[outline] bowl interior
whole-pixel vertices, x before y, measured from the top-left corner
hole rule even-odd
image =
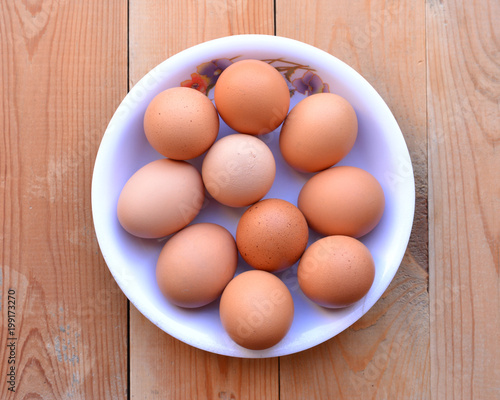
[[[402,134],[391,112],[381,97],[357,72],[331,55],[311,46],[290,39],[261,35],[241,35],[218,39],[192,47],[170,58],[148,73],[128,94],[116,111],[103,137],[95,163],[92,187],[92,205],[95,229],[101,250],[109,269],[123,292],[140,312],[165,332],[195,347],[223,355],[254,358],[286,355],[307,349],[331,338],[358,320],[382,295],[397,271],[407,245],[412,225],[415,199],[413,174],[409,154]],[[168,88],[182,85],[203,85],[209,97],[213,99],[213,85],[217,72],[217,65],[246,58],[265,60],[280,69],[289,82],[291,93],[291,108],[312,91],[329,91],[345,97],[353,106],[357,114],[359,126],[358,137],[352,151],[337,165],[351,165],[365,169],[375,176],[382,185],[386,199],[386,207],[381,221],[375,229],[361,239],[369,248],[375,260],[376,272],[374,283],[368,294],[361,300],[348,308],[335,310],[325,309],[309,301],[300,290],[296,277],[296,265],[278,275],[291,291],[295,306],[295,317],[290,331],[280,343],[270,349],[259,351],[247,350],[235,344],[224,331],[220,322],[217,301],[200,309],[190,310],[172,306],[161,294],[155,280],[156,259],[166,239],[156,240],[139,239],[128,234],[121,228],[116,215],[117,200],[125,183],[136,170],[151,161],[162,157],[147,143],[143,128],[143,117],[147,106],[155,95]],[[301,187],[311,175],[299,173],[287,165],[280,154],[278,142],[279,129],[261,137],[274,153],[277,166],[276,180],[265,198],[281,198],[296,204]],[[225,227],[235,236],[237,222],[246,208],[231,208],[220,205],[208,195],[202,211],[193,222],[215,222]],[[221,120],[219,138],[234,132]],[[189,162],[201,170],[203,155]],[[250,269],[240,258],[237,273]],[[311,230],[309,244],[321,237]]]

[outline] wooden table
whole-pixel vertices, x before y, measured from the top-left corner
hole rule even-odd
[[[0,399],[43,399],[500,399],[500,187],[499,182],[500,2],[493,0],[362,1],[342,0],[258,0],[254,1],[92,0],[6,0],[0,2],[0,176],[0,254],[1,260]],[[129,88],[154,66],[176,52],[211,38],[244,33],[274,34],[298,39],[330,52],[356,69],[377,89],[392,110],[401,127],[411,153],[417,188],[415,220],[411,240],[401,267],[386,293],[367,315],[344,333],[310,350],[280,358],[254,360],[223,357],[192,348],[160,331],[130,305],[115,283],[100,254],[93,227],[90,200],[90,188],[94,158],[109,119]]]

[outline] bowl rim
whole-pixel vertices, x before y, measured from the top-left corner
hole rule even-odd
[[[415,186],[413,169],[409,152],[402,132],[393,114],[383,99],[368,81],[360,74],[350,66],[333,55],[312,45],[293,39],[280,36],[257,34],[243,34],[222,37],[203,42],[187,48],[167,58],[142,77],[129,91],[113,114],[101,140],[94,164],[91,187],[91,204],[94,227],[100,250],[106,264],[116,282],[129,301],[148,319],[162,330],[177,339],[194,347],[221,355],[244,358],[264,358],[288,355],[309,349],[328,340],[349,327],[360,318],[378,301],[392,281],[403,259],[410,237],[413,223],[415,208]],[[192,336],[186,337],[178,329],[164,324],[154,316],[148,308],[144,306],[137,294],[128,292],[129,282],[125,282],[125,278],[111,263],[110,245],[111,238],[106,237],[104,224],[100,216],[98,195],[103,185],[99,175],[100,168],[105,168],[108,164],[106,157],[108,150],[113,145],[114,136],[120,133],[119,127],[123,124],[123,115],[119,115],[120,107],[127,106],[132,100],[135,93],[140,90],[147,90],[151,76],[161,71],[168,70],[169,65],[185,58],[193,57],[197,59],[197,53],[201,50],[207,51],[219,49],[225,46],[234,46],[243,44],[250,46],[264,46],[268,48],[284,46],[293,47],[308,54],[314,54],[340,66],[350,73],[359,83],[366,90],[380,103],[380,110],[399,137],[399,148],[402,158],[407,160],[410,171],[406,187],[409,191],[406,197],[409,202],[405,204],[405,220],[401,222],[399,241],[394,258],[397,267],[384,272],[384,284],[377,288],[377,293],[374,300],[367,302],[361,313],[357,313],[349,324],[337,332],[333,331],[316,336],[314,341],[309,342],[305,345],[283,351],[247,351],[243,348],[238,354],[223,348],[214,349]]]

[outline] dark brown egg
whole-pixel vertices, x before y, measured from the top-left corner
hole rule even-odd
[[[265,199],[255,204],[244,212],[238,224],[236,236],[237,247],[242,257],[248,264],[257,269],[276,272],[287,268],[297,262],[307,246],[308,236],[308,228],[306,220],[300,210],[292,204],[284,200],[278,199]]]

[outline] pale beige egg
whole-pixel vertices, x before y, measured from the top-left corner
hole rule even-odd
[[[169,301],[178,306],[190,308],[200,307],[210,303],[218,298],[229,281],[233,278],[237,265],[237,250],[233,236],[222,226],[211,223],[200,223],[188,226],[177,233],[166,242],[158,258],[156,269],[156,276],[159,288],[163,294]]]
[[[236,207],[247,206],[256,202],[266,195],[274,181],[276,169],[274,157],[271,151],[263,141],[253,136],[242,134],[234,134],[219,139],[210,149],[205,156],[202,167],[202,177],[206,188],[213,198],[225,205]]]
[[[176,232],[190,223],[200,211],[204,201],[204,188],[200,173],[195,167],[184,161],[178,161],[167,159],[161,159],[152,162],[139,169],[126,183],[118,199],[117,210],[118,219],[123,228],[133,235],[144,238],[160,238]]]

